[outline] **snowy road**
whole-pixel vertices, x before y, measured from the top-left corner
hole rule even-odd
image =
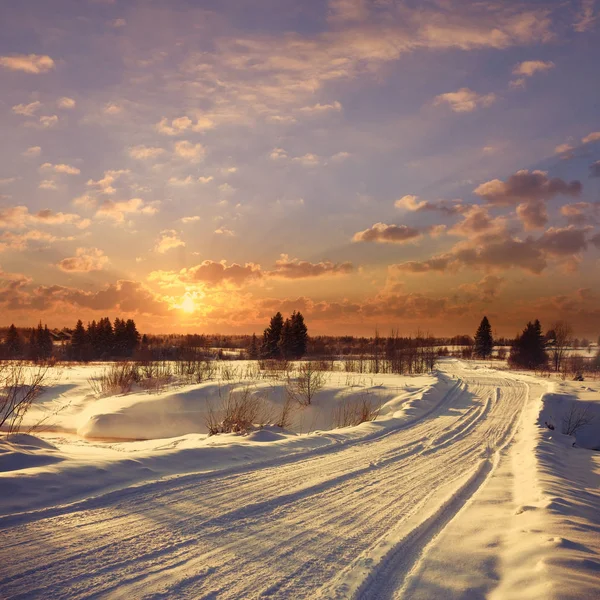
[[[441,403],[429,414],[411,425],[370,440],[315,452],[302,458],[287,457],[266,468],[249,468],[234,474],[190,475],[102,496],[91,509],[86,503],[64,510],[36,514],[1,531],[0,598],[263,598],[349,597],[382,598],[402,597],[406,577],[423,559],[427,547],[478,490],[493,470],[498,451],[510,441],[530,393],[528,385],[513,376],[492,371],[464,369],[459,363],[445,363],[446,375],[456,379]]]

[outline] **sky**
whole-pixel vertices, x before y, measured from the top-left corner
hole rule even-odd
[[[311,334],[384,334],[393,329],[407,336],[420,331],[442,336],[473,332],[485,313],[497,335],[513,335],[537,317],[546,330],[558,319],[570,321],[578,335],[595,339],[600,333],[600,35],[600,2],[585,0],[546,2],[458,2],[451,0],[256,0],[27,0],[0,3],[0,302],[3,325],[29,326],[41,321],[57,328],[104,317],[131,316],[144,332],[260,333],[274,312],[302,311]]]

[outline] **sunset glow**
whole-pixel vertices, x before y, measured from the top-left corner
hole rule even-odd
[[[589,2],[436,3],[370,2],[361,0],[234,2],[127,2],[120,0],[4,3],[0,25],[0,122],[4,138],[0,153],[0,300],[6,324],[72,326],[76,318],[131,316],[144,332],[259,333],[274,312],[302,311],[314,334],[372,334],[375,328],[413,333],[419,328],[444,336],[473,331],[484,313],[489,316],[498,335],[513,335],[534,317],[546,322],[568,315],[577,335],[596,336],[600,331],[600,122],[598,112],[598,22]]]

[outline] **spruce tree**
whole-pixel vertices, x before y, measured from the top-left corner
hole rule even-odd
[[[484,316],[478,328],[475,336],[474,349],[475,356],[482,359],[485,359],[491,356],[493,348],[493,339],[491,326],[486,316]]]
[[[509,363],[513,366],[529,369],[534,369],[541,368],[547,365],[548,361],[548,356],[546,352],[544,339],[540,322],[537,319],[534,323],[528,322],[524,330],[516,339],[511,349],[509,357]]]
[[[253,333],[251,339],[250,344],[248,350],[248,357],[252,360],[256,360],[259,356],[259,350],[257,337],[255,333]]]
[[[279,311],[271,318],[269,327],[264,330],[261,351],[261,356],[264,358],[273,359],[280,358],[279,342],[284,323],[283,317]]]
[[[302,313],[294,311],[290,319],[291,327],[291,336],[293,341],[292,350],[293,358],[298,359],[302,358],[306,353],[308,341],[308,331]]]
[[[5,340],[5,347],[7,358],[17,358],[21,357],[23,350],[23,342],[14,324],[11,324],[8,330],[6,339]]]
[[[132,356],[138,346],[140,342],[140,335],[138,331],[135,323],[133,319],[128,319],[124,324],[125,351],[127,356]]]
[[[87,342],[87,335],[85,329],[81,320],[78,320],[72,335],[70,344],[69,353],[72,359],[80,361],[85,359]]]
[[[280,355],[285,359],[291,359],[295,358],[295,342],[292,327],[292,321],[288,318],[286,318],[282,328],[279,344]]]

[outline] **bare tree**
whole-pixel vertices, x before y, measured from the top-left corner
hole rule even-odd
[[[8,362],[0,364],[0,429],[6,432],[8,436],[19,432],[23,418],[42,389],[43,384],[48,374],[49,367],[41,365],[33,366],[20,362]]]
[[[562,433],[566,435],[574,435],[582,428],[586,426],[594,420],[594,415],[591,414],[590,405],[581,405],[576,402],[572,402],[569,410],[564,415],[562,419]]]
[[[288,382],[286,388],[287,394],[301,405],[306,406],[310,405],[314,397],[325,385],[325,378],[323,373],[318,368],[318,364],[314,362],[310,361],[301,364],[296,377],[288,377]]]
[[[559,372],[563,361],[567,355],[567,351],[571,343],[573,331],[572,327],[567,321],[556,321],[551,328],[554,333],[554,339],[552,344],[549,349],[551,361],[555,372]]]

